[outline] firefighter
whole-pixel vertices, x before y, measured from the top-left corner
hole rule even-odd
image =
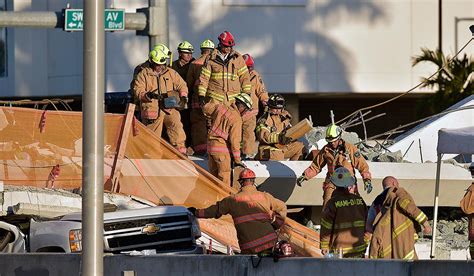
[[[407,191],[400,187],[393,186],[388,189],[381,208],[380,216],[375,219],[376,226],[373,233],[370,244],[369,257],[377,259],[393,259],[416,260],[417,256],[414,247],[416,230],[421,224],[423,227],[423,232],[427,234],[431,233],[431,228],[427,217],[416,205],[413,199]]]
[[[211,40],[207,39],[200,44],[201,56],[190,64],[186,80],[190,92],[191,104],[190,118],[191,128],[191,139],[194,152],[198,155],[205,155],[207,152],[207,134],[206,119],[199,104],[198,94],[199,76],[203,65],[215,47],[214,43]]]
[[[330,178],[331,183],[336,187],[332,197],[328,202],[321,215],[321,224],[320,241],[321,251],[324,256],[332,252],[335,254],[343,257],[362,258],[367,248],[367,243],[364,236],[365,230],[365,223],[367,216],[367,207],[364,201],[356,191],[355,178],[347,168],[343,167],[338,167],[332,174]]]
[[[251,86],[249,79],[248,69],[240,53],[234,50],[235,41],[233,36],[229,31],[225,31],[218,36],[219,43],[217,48],[212,52],[207,61],[202,68],[199,80],[198,92],[201,106],[205,104],[205,97],[213,104],[222,102],[227,103],[232,103],[240,92],[250,94]]]
[[[185,81],[180,77],[178,73],[166,65],[166,61],[168,57],[168,53],[154,49],[149,53],[150,66],[142,69],[133,82],[133,89],[135,97],[140,100],[141,121],[158,136],[161,137],[163,124],[165,125],[170,143],[179,151],[184,154],[186,153],[185,143],[186,137],[181,120],[180,114],[176,108],[183,107],[187,102],[187,98],[188,90]],[[179,102],[176,98],[179,97]]]
[[[338,125],[332,124],[326,129],[326,140],[328,144],[323,147],[318,153],[313,160],[312,163],[297,180],[297,184],[301,186],[303,182],[316,176],[322,169],[327,164],[327,173],[326,178],[323,184],[323,207],[328,202],[336,186],[330,183],[329,179],[336,167],[341,166],[346,167],[354,177],[356,168],[359,171],[363,179],[364,185],[364,190],[368,193],[372,192],[371,176],[368,165],[366,161],[360,152],[357,147],[345,141],[341,138],[342,134],[342,130]]]
[[[130,85],[130,91],[132,96],[132,100],[134,104],[138,107],[140,103],[139,99],[134,96],[135,94],[133,91],[134,80],[135,80],[137,75],[145,68],[150,68],[151,64],[151,63],[150,59],[147,59],[147,60],[136,66],[133,73],[133,77],[131,82]],[[161,43],[159,43],[153,47],[154,50],[158,50],[162,51],[167,54],[167,59],[170,59],[172,54],[167,46]]]
[[[214,205],[204,209],[189,208],[189,210],[199,218],[219,218],[223,215],[230,214],[234,221],[241,253],[246,254],[256,254],[266,252],[270,252],[277,241],[277,235],[276,231],[283,226],[286,218],[287,209],[284,202],[275,198],[268,193],[258,191],[255,186],[255,173],[251,170],[247,168],[240,173],[238,181],[242,187],[238,193],[225,198]]]
[[[177,48],[178,52],[178,59],[173,62],[171,68],[175,70],[179,74],[183,80],[186,80],[190,65],[192,61],[194,61],[193,55],[194,49],[193,45],[189,41],[184,41],[179,43]],[[192,143],[192,139],[190,135],[191,131],[190,114],[191,111],[186,106],[180,111],[181,121],[186,134],[188,134],[186,141],[186,146],[190,146]],[[190,91],[192,87],[188,86],[188,91]]]
[[[257,138],[259,142],[259,147],[256,159],[261,160],[285,160],[283,159],[298,160],[302,158],[304,145],[298,141],[293,141],[290,139],[285,137],[285,131],[291,127],[290,121],[292,116],[284,109],[285,103],[284,98],[278,94],[273,94],[268,101],[268,110],[259,118],[256,129]]]
[[[462,211],[468,216],[468,238],[470,242],[469,247],[470,254],[472,260],[474,256],[474,193],[474,181],[470,186],[467,190],[464,196],[460,202],[460,206]]]
[[[388,190],[392,187],[399,187],[399,185],[398,180],[394,177],[390,176],[386,176],[382,181],[382,184],[383,190],[375,199],[370,207],[368,212],[368,216],[366,224],[366,231],[370,236],[373,232],[374,228],[374,224],[373,224],[377,215],[382,211],[382,205],[386,197]]]
[[[206,104],[203,109],[204,115],[210,118],[208,130],[208,143],[207,147],[208,155],[208,164],[210,173],[218,178],[228,185],[231,186],[231,176],[232,160],[235,166],[245,167],[241,160],[240,152],[240,148],[242,133],[242,126],[241,115],[246,111],[252,107],[252,102],[250,96],[244,93],[241,93],[235,97],[235,103],[229,105],[224,103],[214,104]]]
[[[259,111],[259,100],[265,108],[266,107],[269,97],[262,79],[259,74],[254,68],[254,61],[252,57],[248,54],[244,54],[243,57],[249,70],[250,80],[252,86],[250,94],[253,102],[253,108],[247,112],[242,116],[243,125],[242,152],[245,155],[244,159],[251,158],[255,156],[257,152],[256,137],[255,138],[256,118]]]
[[[177,48],[178,52],[178,59],[174,61],[173,62],[171,67],[185,80],[186,80],[188,71],[190,66],[191,62],[195,60],[192,55],[193,55],[194,49],[193,45],[189,42],[188,41],[184,41],[180,43],[179,44]]]

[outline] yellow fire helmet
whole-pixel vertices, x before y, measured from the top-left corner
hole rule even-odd
[[[194,52],[194,48],[192,44],[191,43],[187,41],[182,41],[178,46],[177,50],[181,52],[192,53]]]
[[[333,142],[341,138],[342,133],[342,129],[338,126],[334,124],[331,124],[326,130],[326,140],[328,143]]]
[[[153,50],[158,50],[162,51],[162,52],[167,54],[168,57],[166,58],[171,58],[172,53],[166,45],[162,43],[160,43],[156,45],[153,48]]]
[[[208,39],[204,40],[200,45],[200,48],[203,49],[214,49],[215,47],[215,45],[212,40]]]
[[[241,102],[249,109],[251,109],[253,104],[251,97],[247,94],[242,92],[235,97],[235,99]]]
[[[161,64],[166,64],[167,58],[168,60],[168,55],[162,51],[153,49],[154,50],[150,51],[149,56],[150,61],[156,64],[163,65]]]

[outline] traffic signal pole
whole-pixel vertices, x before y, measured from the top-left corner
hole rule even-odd
[[[104,47],[105,31],[104,17],[105,9],[104,0],[84,0],[83,27],[84,36],[83,45],[83,88],[83,117],[82,166],[83,179],[82,218],[83,244],[81,275],[92,276],[98,276],[103,275],[103,213],[104,169],[104,105],[105,83],[105,51]],[[168,43],[167,6],[167,0],[149,0],[150,7],[140,10],[145,12],[125,13],[124,20],[124,30],[137,30],[137,35],[148,35],[150,39],[150,48],[157,43]],[[65,28],[65,11],[57,12],[22,12],[0,11],[0,28],[22,27],[31,28]]]

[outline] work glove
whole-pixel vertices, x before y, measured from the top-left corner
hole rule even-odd
[[[187,208],[189,212],[193,214],[194,216],[196,213],[196,208],[194,207],[191,207]]]
[[[286,145],[290,143],[291,142],[291,138],[286,137],[285,134],[287,133],[283,132],[281,133],[280,133],[278,138],[279,142],[279,144]]]
[[[186,109],[188,101],[188,98],[185,96],[181,96],[180,99],[179,105],[180,109]]]
[[[246,165],[244,163],[243,164],[241,160],[237,160],[239,161],[234,161],[234,167],[239,167],[246,168]]]
[[[364,179],[364,189],[367,193],[367,194],[371,193],[371,192],[373,188],[371,182],[371,180],[370,179],[366,179],[365,181]]]
[[[301,187],[303,182],[307,180],[305,175],[303,174],[297,178],[296,183],[297,185]]]
[[[205,97],[201,96],[198,97],[199,105],[202,109],[203,108],[205,104]]]
[[[157,100],[161,99],[161,95],[157,93],[155,92],[157,91],[150,91],[152,92],[148,92],[144,95],[151,100],[152,99],[157,99]]]

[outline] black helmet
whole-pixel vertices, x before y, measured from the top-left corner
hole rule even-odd
[[[268,101],[268,106],[269,108],[282,109],[285,107],[285,99],[279,94],[273,94],[275,95],[271,95]]]

